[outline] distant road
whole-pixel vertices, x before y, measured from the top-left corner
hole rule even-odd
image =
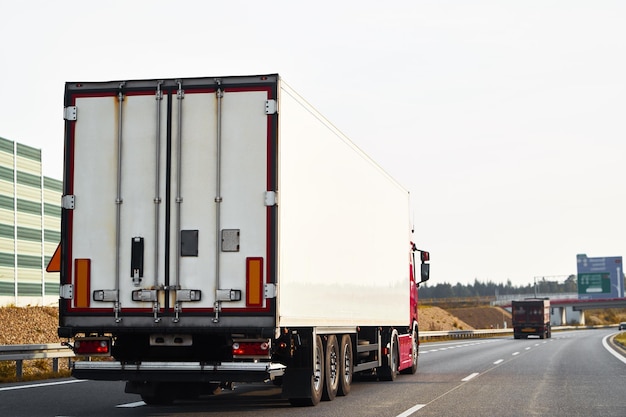
[[[281,398],[279,389],[271,385],[241,385],[234,390],[196,401],[178,402],[172,405],[158,408],[146,406],[137,395],[124,394],[124,383],[66,380],[52,380],[30,383],[0,384],[0,415],[17,417],[60,416],[88,417],[93,416],[192,416],[249,417],[336,416],[408,417],[445,416],[449,417],[520,416],[606,416],[625,417],[626,360],[609,352],[603,341],[616,330],[599,329],[554,333],[552,339],[515,340],[511,337],[422,344],[420,351],[419,367],[417,375],[400,375],[395,382],[356,381],[350,394],[311,408],[294,408]]]

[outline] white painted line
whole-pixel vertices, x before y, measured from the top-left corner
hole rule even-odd
[[[418,404],[405,411],[397,416],[395,417],[407,417],[411,415],[415,412],[419,410],[424,407],[425,407],[425,404]]]
[[[502,359],[500,359],[494,362],[495,365],[502,363],[504,360]]]
[[[44,383],[25,385],[16,386],[0,388],[0,391],[8,391],[24,389],[31,388],[35,388],[48,386],[61,385],[75,383],[86,382],[86,380],[67,380],[65,381],[60,381],[56,382]]]
[[[514,356],[519,355],[520,352],[515,352],[511,355]]]
[[[463,379],[461,380],[464,382],[466,382],[474,378],[480,374],[478,373],[473,373]]]
[[[147,404],[143,401],[139,401],[137,402],[130,403],[118,405],[117,404],[116,408],[134,408],[146,405]]]
[[[525,350],[529,350],[532,348],[530,347],[526,347]]]
[[[607,340],[610,336],[614,336],[612,334],[605,336],[602,341],[602,343],[605,349],[614,356],[621,361],[625,363],[626,363],[626,359],[612,348],[608,344]]]

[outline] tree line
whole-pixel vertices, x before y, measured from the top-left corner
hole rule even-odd
[[[539,294],[552,293],[577,293],[577,275],[569,275],[568,278],[561,282],[555,281],[550,281],[543,278],[527,285],[514,286],[509,279],[505,284],[491,281],[483,282],[476,279],[473,284],[465,284],[458,283],[454,286],[446,282],[430,285],[427,283],[420,285],[419,292],[421,298],[460,298],[484,296],[533,294],[535,291]]]

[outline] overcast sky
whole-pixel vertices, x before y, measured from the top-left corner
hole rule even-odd
[[[432,283],[490,281],[526,285],[538,277],[561,280],[576,272],[576,253],[597,257],[626,255],[626,199],[624,155],[626,148],[626,1],[477,0],[335,1],[118,1],[30,1],[0,0],[0,137],[42,149],[44,176],[62,179],[63,115],[63,82],[277,73],[411,192],[417,245],[431,251]]]

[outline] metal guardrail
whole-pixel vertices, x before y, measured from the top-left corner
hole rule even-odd
[[[35,359],[53,359],[53,372],[57,373],[59,370],[59,358],[70,358],[75,357],[74,352],[66,346],[60,343],[52,344],[8,345],[0,345],[0,361],[16,361],[16,378],[21,379],[23,375],[23,361]]]
[[[513,334],[513,328],[509,328],[507,329],[490,329],[468,330],[438,331],[419,331],[419,337],[420,341],[429,341],[439,339],[465,339],[489,337],[506,334]]]

